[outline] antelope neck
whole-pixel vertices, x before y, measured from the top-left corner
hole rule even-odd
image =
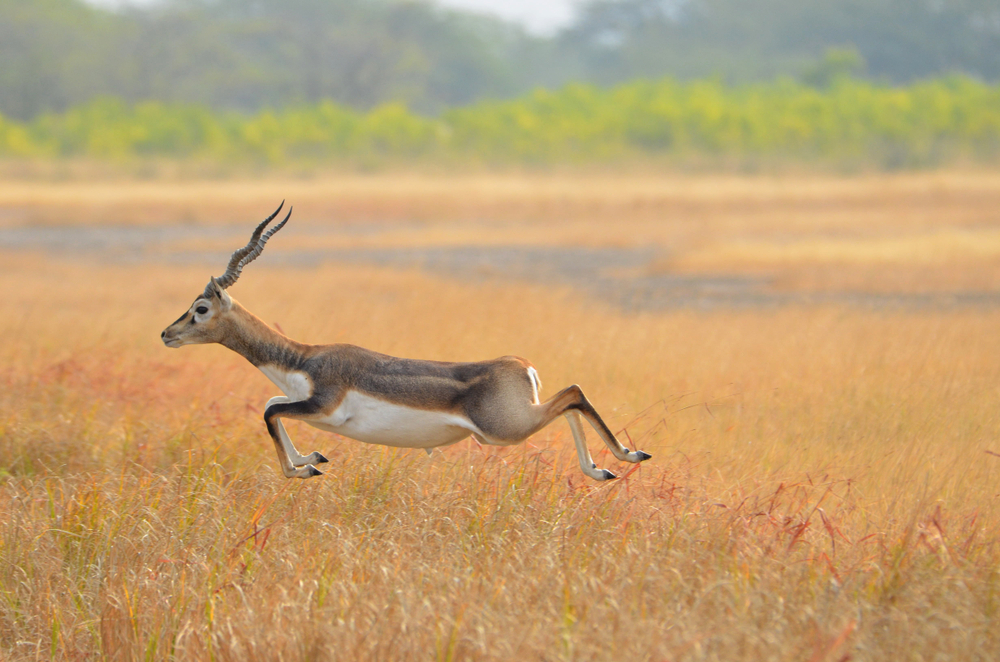
[[[271,365],[294,370],[305,360],[307,346],[290,339],[270,327],[235,301],[230,312],[230,327],[219,343],[240,354],[256,367]]]

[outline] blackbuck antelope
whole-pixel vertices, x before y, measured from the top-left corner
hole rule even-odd
[[[567,416],[583,473],[596,480],[614,479],[616,475],[595,465],[587,447],[580,415],[590,423],[618,460],[635,463],[651,458],[647,453],[622,446],[577,385],[570,386],[542,404],[539,399],[541,384],[534,366],[523,358],[508,356],[483,362],[455,363],[395,358],[349,344],[317,345],[301,344],[268,327],[231,297],[226,290],[237,281],[243,268],[260,255],[268,239],[286,224],[292,212],[264,234],[264,230],[280,211],[284,203],[255,229],[248,244],[233,253],[224,275],[211,281],[184,314],[160,334],[165,345],[174,348],[190,344],[218,343],[244,356],[286,395],[269,399],[263,415],[285,477],[307,478],[323,474],[313,465],[329,461],[317,451],[304,456],[295,449],[280,419],[289,418],[366,443],[427,450],[453,444],[472,435],[481,444],[505,446],[520,443],[561,415]]]

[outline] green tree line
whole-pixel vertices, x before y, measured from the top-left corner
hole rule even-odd
[[[609,87],[639,78],[691,80],[715,76],[735,85],[771,79],[781,75],[800,77],[831,48],[852,50],[860,56],[858,76],[898,85],[957,73],[986,81],[1000,81],[1000,4],[995,0],[579,0],[574,20],[555,34],[540,37],[499,19],[441,8],[431,0],[156,0],[112,10],[87,0],[0,0],[0,114],[23,121],[77,107],[97,97],[111,96],[135,103],[151,100],[203,105],[219,111],[298,107],[330,99],[363,112],[394,101],[427,115],[487,99],[513,98],[539,87],[555,89],[575,80]]]
[[[681,79],[720,75],[732,82],[768,79],[780,74],[797,75],[830,48],[851,48],[863,58],[865,75],[877,80],[904,83],[958,72],[994,82],[1000,78],[1000,4],[995,0],[591,0],[582,4],[575,22],[557,38],[561,49],[571,53],[585,79],[607,84],[641,76],[672,75]]]
[[[425,162],[457,160],[487,164],[601,163],[632,159],[760,159],[864,163],[884,167],[929,166],[959,161],[1000,162],[1000,87],[957,76],[892,88],[839,74],[818,87],[785,77],[766,83],[729,86],[718,79],[638,81],[609,88],[574,83],[554,91],[538,90],[513,100],[482,102],[431,117],[415,114],[400,104],[384,104],[364,113],[330,101],[246,114],[214,111],[200,105],[145,102],[132,104],[106,97],[57,114],[46,114],[26,123],[0,117],[0,157],[54,159],[72,157],[111,160],[152,158],[195,159],[224,163],[303,164],[346,164],[372,162]]]

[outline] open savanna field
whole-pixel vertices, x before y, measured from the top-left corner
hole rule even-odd
[[[1000,650],[1000,174],[980,171],[888,175],[771,177],[575,174],[381,174],[210,181],[83,179],[0,182],[0,660],[115,660],[993,660]],[[516,353],[535,363],[547,397],[577,382],[626,445],[654,458],[638,466],[618,464],[588,427],[594,460],[622,478],[598,484],[580,473],[568,425],[561,419],[515,448],[482,448],[470,440],[434,453],[369,446],[288,421],[297,449],[326,454],[325,475],[305,481],[283,479],[260,415],[276,388],[241,357],[217,345],[165,349],[159,332],[184,312],[254,225],[284,198],[296,206],[291,221],[229,292],[247,308],[298,341],[345,342],[400,356],[465,362]]]

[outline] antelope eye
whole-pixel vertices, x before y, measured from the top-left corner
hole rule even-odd
[[[202,314],[202,315],[208,312],[208,308],[204,306],[199,306],[196,310],[197,315],[198,314]]]

